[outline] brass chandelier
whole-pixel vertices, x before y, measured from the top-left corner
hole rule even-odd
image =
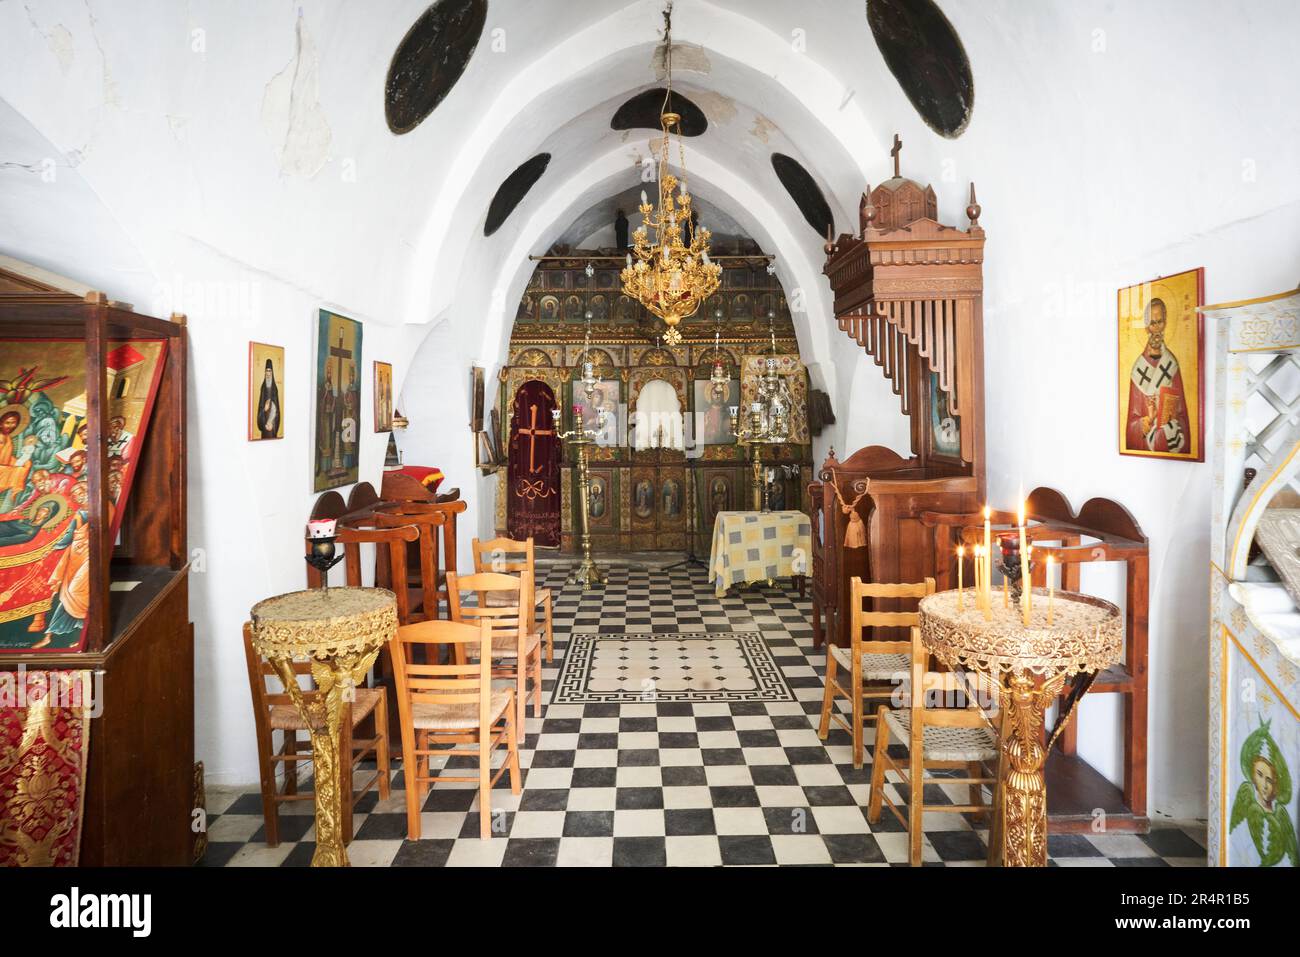
[[[671,6],[670,2],[665,10],[666,92],[661,118],[662,136],[656,173],[658,185],[658,207],[651,204],[644,189],[641,194],[642,225],[633,232],[633,246],[621,275],[624,293],[640,302],[654,315],[662,319],[667,327],[662,340],[670,346],[681,342],[677,326],[683,318],[693,315],[720,284],[721,267],[709,259],[710,231],[695,224],[687,181],[680,115],[670,109],[672,61],[671,28]],[[681,179],[669,172],[671,135],[676,130]],[[649,230],[655,230],[654,242],[650,241]]]

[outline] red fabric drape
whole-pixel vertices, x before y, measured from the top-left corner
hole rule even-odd
[[[538,546],[558,546],[560,542],[561,495],[559,486],[561,445],[557,437],[552,412],[557,406],[554,394],[549,385],[533,380],[524,383],[516,393],[512,409],[508,464],[507,530],[511,539],[522,540],[531,536]]]
[[[11,671],[0,685],[0,866],[76,866],[78,859],[83,816],[87,748],[92,704],[90,699],[91,677],[90,671]]]

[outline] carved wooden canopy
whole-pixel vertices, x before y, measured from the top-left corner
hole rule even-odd
[[[826,243],[827,260],[824,269],[834,293],[834,309],[838,327],[863,347],[889,379],[906,415],[913,417],[913,449],[925,459],[931,425],[926,392],[932,372],[952,414],[960,419],[960,462],[979,475],[983,470],[982,266],[985,240],[972,185],[967,214],[971,223],[966,231],[937,222],[934,190],[897,176],[862,195],[858,236],[843,235]]]

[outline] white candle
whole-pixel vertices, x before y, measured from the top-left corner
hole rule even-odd
[[[1047,617],[1049,626],[1053,625],[1054,599],[1054,581],[1053,577],[1054,557],[1050,555],[1046,559],[1046,572],[1049,594],[1048,613]]]
[[[958,597],[958,611],[963,611],[963,571],[965,551],[964,545],[958,545],[957,551]]]
[[[985,575],[986,586],[989,592],[989,603],[991,608],[991,577],[992,563],[991,530],[990,522],[991,516],[991,509],[986,505],[983,511],[984,519],[984,540],[983,544],[986,564]]]
[[[1028,628],[1030,621],[1032,584],[1030,579],[1029,558],[1029,550],[1026,539],[1025,516],[1025,503],[1022,498],[1018,511],[1019,538],[1022,581],[1022,612],[1024,625]]]

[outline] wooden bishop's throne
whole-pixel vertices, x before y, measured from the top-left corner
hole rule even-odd
[[[984,499],[985,483],[983,364],[982,265],[985,239],[972,184],[966,230],[938,223],[934,191],[898,174],[898,139],[894,141],[895,177],[862,194],[858,234],[827,238],[825,271],[833,291],[835,319],[840,330],[858,343],[889,380],[910,423],[911,455],[906,458],[883,446],[866,446],[840,461],[832,450],[808,492],[813,520],[813,620],[815,641],[849,645],[849,581],[858,576],[865,582],[919,582],[930,576],[946,582],[947,570],[936,568],[934,528],[921,523],[925,512],[973,513]],[[856,511],[866,527],[866,547],[845,546],[851,516],[845,509]],[[875,611],[904,610],[896,600],[879,599]],[[881,639],[906,639],[902,629],[882,629]]]

